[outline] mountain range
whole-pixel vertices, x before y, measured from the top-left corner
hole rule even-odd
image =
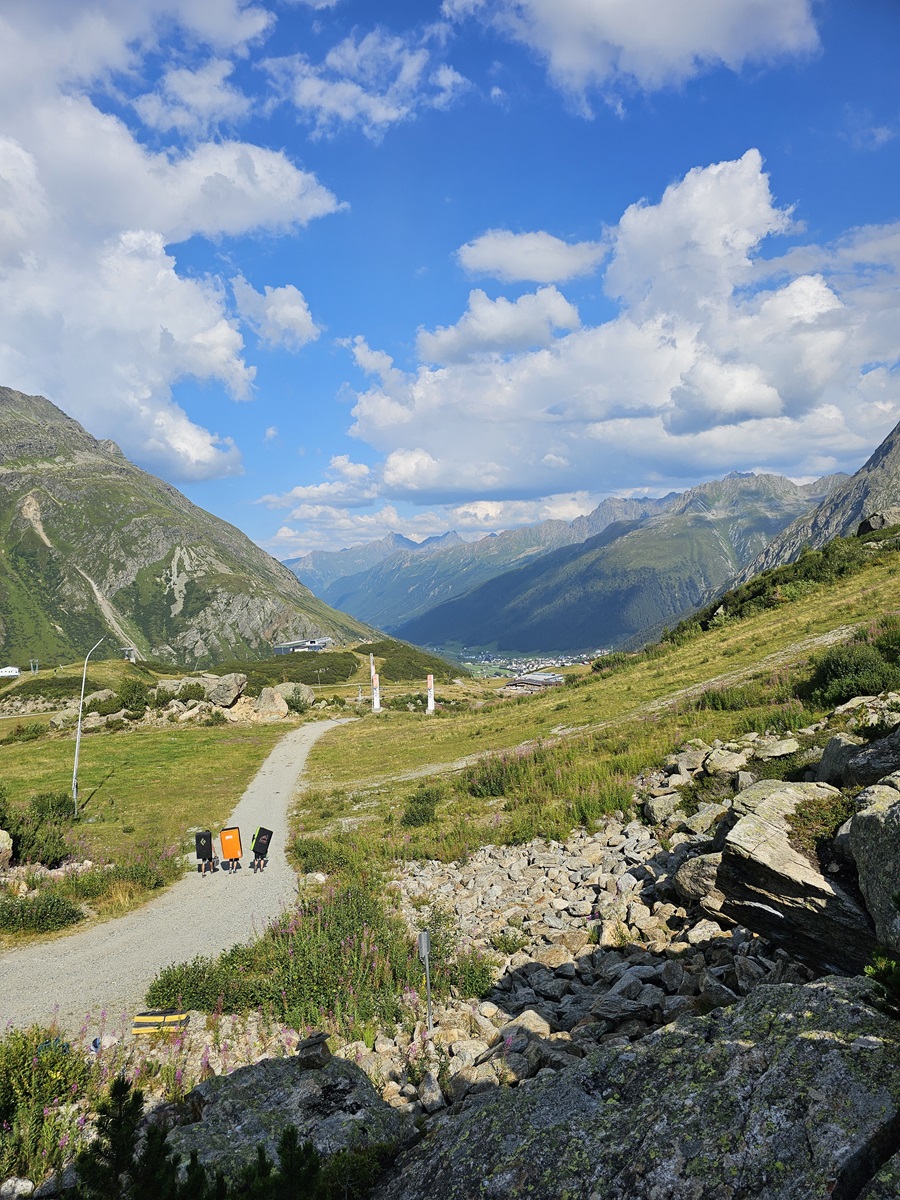
[[[593,512],[572,522],[548,521],[466,543],[451,533],[418,546],[393,533],[378,542],[330,554],[322,551],[288,563],[327,602],[418,644],[528,652],[577,651],[626,645],[644,638],[704,602],[721,589],[785,527],[827,495],[845,477],[832,475],[802,486],[780,476],[731,473],[727,478],[657,499],[606,498]]]
[[[831,476],[809,485],[798,485],[781,476],[736,474],[692,488],[681,495],[662,514],[633,522],[617,522],[582,543],[550,551],[535,562],[505,574],[397,627],[397,636],[423,644],[531,652],[555,650],[563,652],[622,647],[641,642],[714,596],[790,521],[826,495],[836,481]]]
[[[520,567],[554,549],[587,540],[617,522],[639,520],[664,511],[674,500],[674,494],[660,499],[607,498],[593,512],[569,522],[553,520],[505,531],[467,543],[454,531],[417,543],[393,533],[378,541],[333,553],[319,552],[286,563],[308,587],[328,603],[380,628],[393,629],[449,599],[462,595],[506,571]]]
[[[268,656],[275,641],[326,635],[343,644],[370,636],[373,630],[318,600],[291,572],[230,525],[190,503],[178,490],[130,463],[112,441],[98,441],[46,399],[0,387],[0,653],[7,662],[70,660],[82,656],[104,634],[107,647],[134,646],[138,655],[202,666],[229,659]]]

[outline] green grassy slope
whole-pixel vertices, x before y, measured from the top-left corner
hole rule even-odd
[[[851,575],[818,584],[796,597],[749,613],[744,619],[721,619],[710,630],[685,639],[682,644],[662,643],[652,655],[636,657],[628,669],[604,677],[587,674],[580,686],[560,688],[521,701],[492,703],[481,709],[430,721],[414,714],[390,713],[345,727],[339,740],[315,747],[310,761],[315,779],[320,786],[356,790],[387,782],[398,776],[458,762],[472,754],[509,748],[528,740],[552,738],[573,730],[609,727],[631,728],[633,735],[644,739],[673,701],[713,681],[801,669],[821,649],[820,640],[843,636],[839,631],[869,621],[877,614],[898,610],[897,586],[900,552],[889,548],[872,552],[870,563]],[[720,719],[689,712],[679,717],[671,737],[690,737],[701,721]]]

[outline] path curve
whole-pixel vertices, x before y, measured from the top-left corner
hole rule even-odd
[[[242,868],[232,876],[222,871],[203,877],[193,871],[147,904],[123,916],[60,938],[0,953],[0,1029],[10,1024],[21,1027],[55,1017],[60,1027],[75,1034],[91,1013],[89,1028],[96,1032],[104,1009],[108,1015],[107,1026],[117,1027],[124,1013],[131,1015],[142,1006],[148,984],[163,967],[201,955],[213,955],[262,931],[296,895],[296,875],[285,858],[290,802],[312,744],[341,721],[329,721],[303,726],[286,734],[263,762],[228,821],[241,829],[244,856]],[[274,836],[265,871],[255,874],[250,870],[250,837],[257,826],[272,828]]]

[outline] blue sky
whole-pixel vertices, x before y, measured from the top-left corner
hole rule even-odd
[[[4,0],[0,19],[0,383],[44,396],[282,558],[367,540],[393,529],[418,538],[455,527],[465,536],[590,510],[605,495],[677,490],[733,470],[774,470],[800,479],[858,467],[900,418],[897,273],[900,266],[900,6],[882,0],[340,0]]]

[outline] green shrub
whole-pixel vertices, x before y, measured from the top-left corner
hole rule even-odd
[[[9,1029],[0,1042],[0,1177],[21,1176],[38,1181],[60,1168],[72,1149],[70,1139],[78,1135],[77,1120],[68,1107],[73,1098],[83,1094],[88,1085],[90,1069],[82,1055],[72,1052],[69,1044],[61,1039],[57,1029],[33,1026],[26,1030]]]
[[[875,695],[900,686],[900,668],[886,661],[875,646],[866,643],[856,642],[830,648],[817,662],[808,685],[811,698],[826,707],[835,707],[859,695]]]
[[[791,844],[812,859],[826,866],[833,858],[833,839],[841,825],[853,815],[855,808],[853,800],[841,793],[802,800],[788,818]]]
[[[181,685],[175,696],[179,701],[184,702],[191,700],[203,700],[206,696],[206,689],[200,682],[189,682]]]
[[[59,895],[44,891],[35,896],[22,899],[0,898],[0,930],[6,933],[43,933],[63,929],[83,919],[84,914],[79,906]]]
[[[200,723],[207,727],[213,727],[225,725],[227,723],[227,719],[221,709],[216,708]]]
[[[299,871],[303,873],[318,872],[329,874],[337,874],[358,868],[362,865],[360,858],[347,843],[331,838],[296,837],[290,847],[291,856]]]
[[[45,726],[39,723],[33,722],[25,724],[18,723],[3,741],[9,742],[23,742],[35,740],[41,737],[47,730]]]
[[[148,688],[144,682],[133,678],[126,678],[118,690],[118,708],[122,708],[139,716],[143,714],[145,709],[149,702]]]
[[[74,818],[74,801],[69,793],[61,791],[42,792],[31,797],[29,806],[32,813],[41,820],[71,822]]]
[[[409,827],[421,826],[434,822],[436,818],[436,805],[447,797],[447,789],[439,783],[422,783],[409,799],[400,820],[401,825]]]
[[[69,893],[77,899],[86,900],[96,900],[107,894],[113,881],[113,876],[111,871],[101,868],[94,868],[88,871],[69,875],[61,886]]]
[[[311,702],[298,692],[294,692],[286,697],[286,703],[289,711],[299,715],[306,713],[309,709]]]
[[[528,944],[528,937],[520,930],[505,928],[492,935],[490,941],[493,949],[506,956],[512,955],[521,950]]]

